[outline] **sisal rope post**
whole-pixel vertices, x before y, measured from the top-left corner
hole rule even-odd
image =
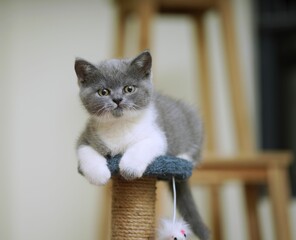
[[[171,180],[173,177],[180,181],[188,179],[191,176],[193,167],[192,163],[186,160],[170,156],[161,156],[155,159],[147,168],[142,178],[129,181],[120,176],[119,164],[121,156],[116,156],[108,160],[108,166],[111,172],[113,185],[112,190],[112,201],[111,240],[155,240],[155,219],[156,197],[156,180]]]
[[[111,240],[121,240],[125,239],[132,240],[155,240],[155,213],[156,191],[156,178],[152,177],[146,177],[130,181],[125,180],[121,177],[113,177],[112,202],[112,231]]]

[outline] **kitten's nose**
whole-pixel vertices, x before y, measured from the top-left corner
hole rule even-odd
[[[123,99],[121,98],[115,98],[111,100],[113,100],[113,102],[115,102],[118,106],[120,103]]]

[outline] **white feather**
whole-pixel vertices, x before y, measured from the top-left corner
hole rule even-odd
[[[191,231],[188,224],[183,220],[181,219],[179,219],[174,222],[172,220],[164,219],[163,219],[161,223],[160,228],[158,232],[158,240],[176,240],[174,239],[181,240],[188,240],[191,234]]]

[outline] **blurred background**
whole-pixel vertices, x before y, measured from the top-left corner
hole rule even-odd
[[[77,161],[75,153],[75,142],[87,119],[87,115],[79,102],[76,78],[73,66],[75,57],[82,57],[94,63],[115,56],[117,11],[116,1],[102,0],[0,0],[0,124],[0,156],[1,162],[0,185],[0,239],[7,240],[63,240],[96,240],[106,218],[103,214],[104,189],[89,185],[77,172]],[[254,131],[257,137],[257,147],[265,149],[290,149],[296,152],[296,57],[296,5],[293,1],[241,0],[231,0],[235,22],[235,28],[245,93]],[[191,19],[185,16],[162,15],[155,17],[151,30],[151,50],[153,58],[154,81],[157,89],[164,93],[184,100],[199,107],[199,93],[197,58],[195,48],[195,30]],[[209,49],[208,48],[216,115],[216,132],[219,140],[219,150],[221,154],[231,154],[235,147],[228,103],[226,82],[227,76],[223,54],[220,19],[215,12],[208,12],[205,20]],[[221,191],[224,239],[233,240],[249,239],[245,218],[244,200],[240,184],[236,182],[228,182]],[[263,239],[274,240],[272,215],[268,198],[263,194],[258,209],[261,221],[261,230]],[[136,19],[132,17],[129,21],[125,55],[130,57],[138,53],[137,44],[139,26]],[[197,186],[194,191],[197,202],[206,221],[208,222],[206,189]],[[296,185],[295,162],[290,168],[291,191],[295,197]],[[290,207],[291,226],[296,225],[296,204],[294,199]],[[292,228],[294,240],[296,238],[296,230]]]

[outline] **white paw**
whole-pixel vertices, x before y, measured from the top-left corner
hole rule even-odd
[[[82,171],[85,177],[91,184],[98,185],[104,185],[108,182],[111,177],[111,175],[110,171],[106,165],[102,164],[101,165],[97,164],[95,165],[83,170]]]
[[[119,165],[120,173],[125,179],[130,180],[131,180],[142,177],[148,165],[145,162],[141,161],[141,157],[136,155],[126,154],[122,156],[122,158]]]
[[[82,173],[89,182],[96,185],[102,185],[106,184],[111,177],[111,175],[110,171],[107,166],[107,162],[105,158],[93,149],[92,147],[88,146],[83,146],[83,145],[78,148],[79,168]]]

